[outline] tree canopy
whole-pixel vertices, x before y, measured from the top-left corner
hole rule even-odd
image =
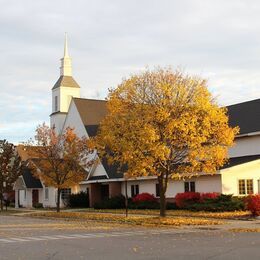
[[[13,187],[12,187],[18,176],[22,174],[22,163],[14,145],[5,140],[0,140],[0,192],[1,210],[3,210],[3,194],[12,190]]]
[[[96,143],[102,154],[108,158],[110,163],[117,162],[123,167],[127,165],[127,173],[129,177],[150,176],[158,176],[161,202],[161,215],[165,215],[165,194],[169,178],[181,178],[187,174],[195,175],[209,173],[214,173],[226,162],[228,154],[228,147],[232,146],[235,134],[238,133],[238,128],[229,127],[226,108],[220,107],[207,88],[207,82],[199,77],[185,75],[181,72],[158,68],[153,71],[148,70],[124,80],[118,87],[109,91],[108,100],[108,116],[101,122],[99,134],[96,139]]]
[[[69,188],[72,186],[76,185],[87,177],[88,171],[94,162],[93,155],[92,157],[93,150],[89,147],[87,138],[83,137],[81,138],[76,135],[73,129],[67,128],[63,134],[57,134],[54,128],[51,128],[44,124],[41,125],[36,128],[35,145],[36,143],[35,149],[39,157],[32,160],[31,164],[34,174],[44,182],[45,186],[52,186],[57,188],[57,211],[60,211],[60,193],[63,188]]]

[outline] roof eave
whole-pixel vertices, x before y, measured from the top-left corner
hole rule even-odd
[[[260,131],[256,131],[254,132],[245,133],[237,135],[236,134],[236,138],[245,137],[256,136],[260,135]]]

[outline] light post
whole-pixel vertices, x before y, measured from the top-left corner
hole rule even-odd
[[[127,184],[127,175],[128,174],[124,173],[124,178],[125,182],[124,180],[125,186],[125,216],[128,217],[128,199]]]

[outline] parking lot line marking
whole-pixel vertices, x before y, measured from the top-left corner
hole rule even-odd
[[[75,234],[68,234],[60,235],[56,234],[52,235],[46,235],[38,236],[32,237],[34,236],[26,237],[15,237],[9,238],[11,237],[0,239],[0,244],[3,243],[25,242],[33,242],[44,240],[54,240],[71,239],[75,239],[94,238],[115,237],[131,236],[138,235],[151,235],[164,234],[168,234],[172,233],[172,230],[151,230],[149,231],[145,230],[142,230],[138,231],[125,231],[119,232],[119,231],[103,233],[99,233]]]
[[[11,240],[15,242],[17,241],[18,242],[27,242],[31,240],[20,238],[11,238],[8,240]]]
[[[8,239],[0,239],[0,244],[2,242],[7,243],[11,243],[15,242],[15,241]]]

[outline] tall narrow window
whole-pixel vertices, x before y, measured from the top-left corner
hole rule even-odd
[[[189,192],[190,191],[189,188],[189,182],[185,182],[184,185],[184,190],[185,192]]]
[[[131,185],[131,197],[134,197],[139,194],[139,185]]]
[[[58,96],[55,96],[54,105],[54,110],[57,111],[58,111]]]
[[[245,180],[239,180],[239,194],[242,195],[246,194],[245,185]]]
[[[45,200],[48,200],[49,198],[49,188],[47,187],[45,187],[45,197],[44,195]]]
[[[196,188],[195,190],[195,182],[191,181],[193,182],[184,182],[184,191],[187,192],[195,192]]]
[[[253,179],[249,179],[245,181],[247,181],[247,194],[253,194],[254,193],[253,190]]]
[[[195,182],[190,182],[190,190],[191,192],[195,192]]]
[[[156,187],[156,197],[160,197],[160,195],[159,184],[157,182]]]

